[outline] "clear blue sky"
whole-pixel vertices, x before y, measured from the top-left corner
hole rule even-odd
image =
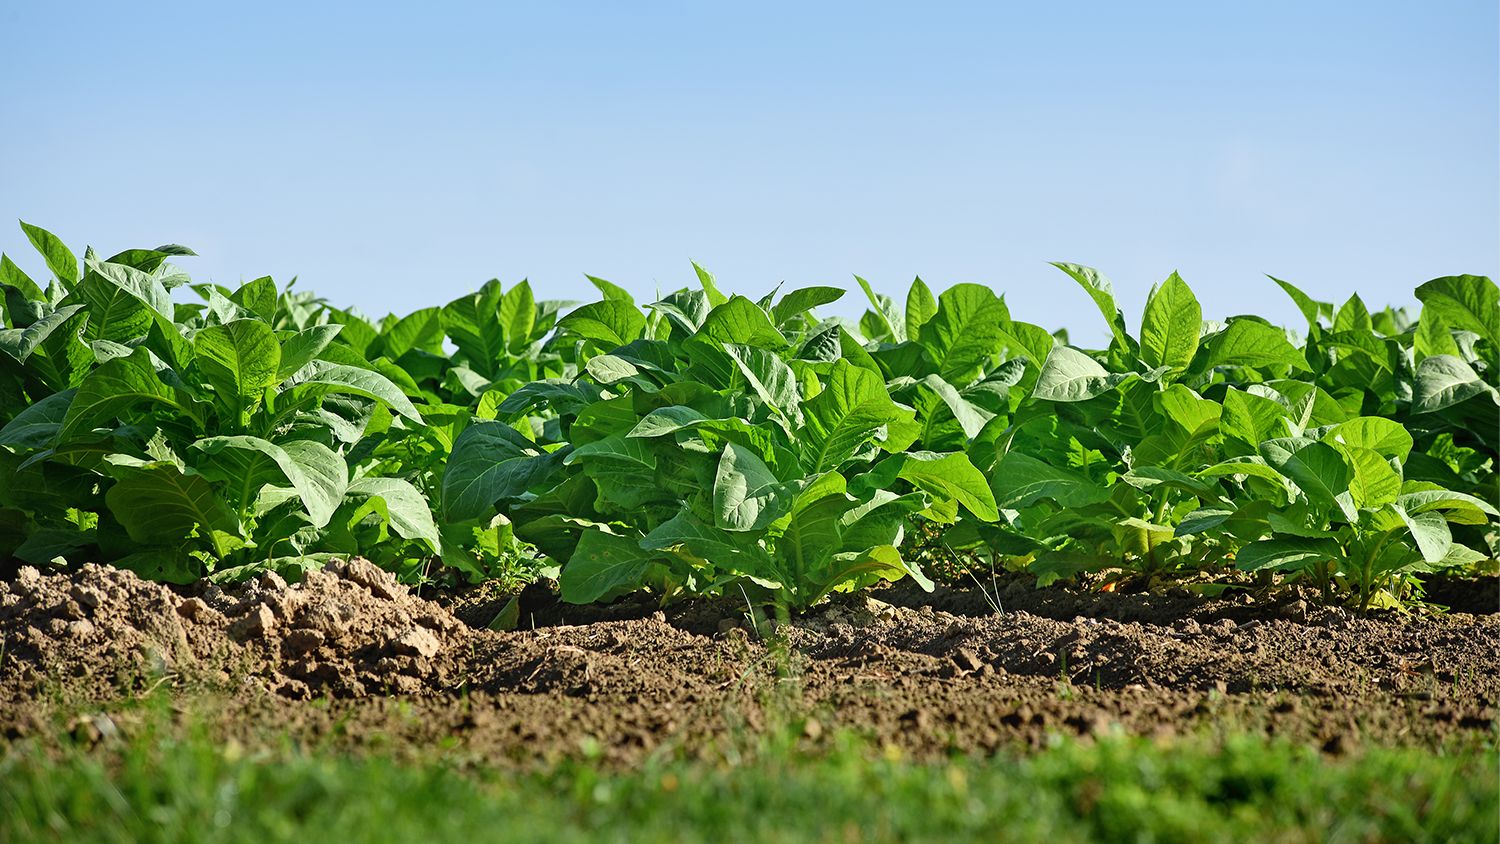
[[[1074,328],[1077,341],[1104,337],[1091,303],[1045,260],[1093,264],[1114,278],[1133,326],[1150,284],[1179,269],[1215,317],[1255,311],[1292,323],[1296,313],[1262,272],[1289,279],[1324,297],[1403,303],[1418,282],[1459,271],[1495,275],[1500,254],[1500,72],[1495,1],[1451,2],[783,4],[637,3],[432,4],[421,13],[369,4],[6,3],[0,9],[0,218],[23,218],[102,251],[180,241],[202,253],[183,267],[226,284],[268,273],[377,314],[440,303],[495,275],[508,283],[525,276],[549,298],[589,297],[582,272],[608,277],[643,296],[688,284],[695,258],[735,291],[760,294],[776,283],[852,285],[853,272],[894,293],[919,273],[936,288],[973,280],[1003,290],[1019,318]],[[0,246],[40,270],[14,223],[3,224]]]

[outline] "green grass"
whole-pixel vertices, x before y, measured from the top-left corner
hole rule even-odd
[[[1309,748],[1245,736],[1216,743],[1195,739],[1166,745],[1112,737],[1095,744],[1064,742],[1030,756],[917,763],[896,759],[852,739],[841,739],[832,751],[809,756],[790,741],[763,743],[754,751],[715,762],[660,759],[637,770],[607,772],[580,761],[533,773],[458,764],[434,751],[421,761],[288,748],[250,751],[212,741],[200,730],[149,725],[132,736],[85,750],[62,739],[41,744],[17,743],[0,752],[0,841],[341,841],[770,841],[981,840],[1118,841],[1497,841],[1497,758],[1492,752],[1444,756],[1420,751],[1371,748],[1353,757],[1329,758]]]

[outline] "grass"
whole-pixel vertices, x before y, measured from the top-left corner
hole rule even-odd
[[[1374,748],[1336,759],[1306,748],[1247,734],[1221,741],[1194,739],[1165,744],[1116,736],[1093,743],[1060,742],[1035,754],[914,763],[845,735],[816,756],[799,749],[793,737],[763,737],[752,750],[718,762],[663,758],[631,771],[604,771],[584,760],[531,772],[459,764],[436,749],[416,760],[286,746],[251,749],[213,741],[201,726],[173,724],[166,715],[88,748],[62,735],[0,748],[0,841],[341,841],[760,841],[1032,840],[1069,841],[1486,841],[1500,838],[1500,772],[1494,752],[1445,755],[1415,750]]]

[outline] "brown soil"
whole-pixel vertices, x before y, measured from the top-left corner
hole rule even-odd
[[[1318,743],[1332,753],[1367,743],[1444,747],[1493,743],[1500,688],[1500,619],[1494,613],[1360,617],[1291,595],[1272,602],[1247,594],[1211,601],[1188,593],[1103,595],[1000,581],[988,592],[944,588],[931,595],[900,587],[836,604],[760,635],[732,603],[697,603],[661,610],[642,600],[586,609],[558,604],[544,586],[523,592],[518,632],[483,630],[507,597],[477,591],[436,602],[418,598],[372,564],[354,559],[289,585],[272,575],[229,591],[209,586],[189,596],[100,565],[46,576],[27,568],[0,589],[0,733],[10,739],[45,731],[58,717],[83,712],[129,721],[130,699],[164,687],[182,708],[203,708],[224,737],[247,741],[274,731],[302,741],[404,748],[446,746],[461,756],[525,764],[584,753],[627,764],[664,748],[696,753],[769,727],[791,727],[813,744],[847,728],[920,757],[1040,744],[1052,733],[1087,736],[1111,729],[1152,736],[1251,729]]]

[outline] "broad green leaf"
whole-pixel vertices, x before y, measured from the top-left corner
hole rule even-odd
[[[533,331],[536,323],[537,311],[533,293],[528,281],[524,279],[502,295],[499,305],[497,318],[508,350],[511,354],[522,354],[532,340]],[[633,308],[633,303],[627,303]]]
[[[442,478],[442,511],[446,522],[461,522],[492,518],[500,502],[517,499],[555,472],[562,459],[562,452],[546,453],[509,426],[499,423],[473,423],[457,437]]]
[[[1452,327],[1474,332],[1494,344],[1500,345],[1500,290],[1492,280],[1485,276],[1462,275],[1434,279],[1418,287],[1415,295],[1423,304],[1424,313],[1430,308],[1441,316]]]
[[[1103,316],[1109,328],[1115,344],[1122,349],[1130,350],[1134,345],[1126,329],[1123,313],[1117,306],[1110,281],[1102,274],[1092,268],[1070,263],[1052,262],[1053,266],[1061,270],[1075,280],[1084,290],[1094,302]]]
[[[76,434],[100,425],[109,424],[127,410],[141,404],[158,404],[184,412],[172,389],[160,379],[146,349],[138,349],[129,356],[114,359],[100,365],[83,379],[64,418],[58,442],[66,442]]]
[[[595,288],[599,290],[604,299],[622,301],[634,307],[635,300],[628,290],[607,280],[590,275],[585,274],[585,276]]]
[[[269,322],[275,319],[278,299],[278,293],[273,279],[268,276],[263,276],[241,285],[230,297],[232,301],[249,311],[258,319]]]
[[[444,332],[442,321],[442,308],[429,307],[417,310],[397,320],[381,332],[379,348],[379,354],[395,361],[415,349],[439,354],[442,350],[442,340]]]
[[[713,499],[715,523],[720,529],[732,531],[762,530],[781,517],[790,509],[792,496],[760,458],[748,449],[731,442],[725,449],[719,461],[713,488]]]
[[[795,425],[800,425],[802,420],[801,397],[797,377],[784,361],[773,352],[752,346],[726,344],[724,347],[756,395],[770,407],[782,414]]]
[[[204,438],[192,444],[191,450],[204,456],[196,462],[196,469],[203,476],[220,483],[232,502],[244,507],[252,503],[264,486],[288,486],[296,492],[315,529],[325,527],[343,500],[347,486],[347,465],[342,457],[325,446],[309,441],[289,441],[285,448],[260,437],[237,435]]]
[[[1109,490],[1095,483],[1081,473],[1056,466],[1019,452],[1012,451],[1005,454],[997,464],[991,480],[997,506],[1006,509],[1020,509],[1044,501],[1049,501],[1060,507],[1077,508],[1100,502],[1109,497]]]
[[[874,577],[893,580],[909,577],[926,591],[932,591],[936,587],[915,565],[903,559],[898,549],[889,545],[882,545],[856,552],[851,552],[835,555],[830,568],[832,572],[817,593],[819,598],[856,581]]]
[[[1498,396],[1495,387],[1485,383],[1473,369],[1460,358],[1448,355],[1436,355],[1423,359],[1416,370],[1412,401],[1412,408],[1415,413],[1429,413],[1436,412],[1481,395]]]
[[[640,587],[650,561],[636,540],[596,530],[585,530],[572,556],[562,568],[559,583],[563,600],[575,604],[585,604],[608,599]]]
[[[294,402],[306,397],[338,393],[361,396],[382,402],[392,410],[421,425],[422,420],[415,407],[403,392],[389,378],[373,370],[316,359],[284,382]]]
[[[794,290],[786,294],[777,302],[772,311],[775,322],[779,325],[798,315],[817,307],[835,302],[842,298],[845,292],[842,288],[822,286],[813,286]]]
[[[419,491],[408,481],[397,478],[367,477],[355,480],[348,485],[347,493],[349,497],[364,498],[377,497],[384,501],[391,526],[402,538],[424,540],[435,553],[441,553],[441,541],[429,504]]]
[[[1293,284],[1274,277],[1267,276],[1292,298],[1308,323],[1310,329],[1316,329],[1319,325],[1319,316],[1323,314],[1332,312],[1332,305],[1328,303],[1322,303],[1313,299]]]
[[[283,381],[295,374],[321,354],[341,331],[343,326],[336,324],[315,326],[295,333],[281,341],[280,358],[276,373],[277,381]]]
[[[70,388],[48,396],[30,405],[24,409],[0,429],[0,445],[20,450],[44,448],[54,440],[58,433],[76,391]],[[5,487],[0,479],[0,491]]]
[[[1359,417],[1333,426],[1322,437],[1323,441],[1372,450],[1384,458],[1395,458],[1403,463],[1413,448],[1413,437],[1400,423],[1380,417]]]
[[[1344,332],[1352,332],[1358,334],[1371,335],[1375,331],[1368,308],[1356,293],[1352,295],[1339,309],[1335,316],[1332,328],[1335,333]]]
[[[925,387],[933,391],[953,415],[967,438],[973,439],[988,422],[995,417],[994,413],[977,406],[964,397],[957,389],[934,373],[927,376],[921,382]]]
[[[161,545],[185,538],[196,530],[234,533],[239,529],[236,520],[218,497],[212,484],[204,477],[195,473],[185,473],[171,462],[151,462],[136,466],[116,465],[109,470],[116,475],[116,480],[106,493],[106,504],[133,541],[148,545]]]
[[[635,306],[620,300],[605,300],[581,306],[558,321],[558,330],[592,341],[603,351],[612,351],[641,337],[646,327],[645,318]]]
[[[1238,366],[1261,367],[1277,365],[1289,366],[1294,369],[1306,371],[1308,367],[1302,355],[1288,340],[1283,330],[1253,319],[1234,317],[1223,330],[1204,339],[1195,365],[1195,369],[1210,370],[1222,366]]]
[[[1448,355],[1457,357],[1461,354],[1458,346],[1440,308],[1433,308],[1424,306],[1421,313],[1413,338],[1413,347],[1418,362],[1427,357],[1438,355]]]
[[[960,453],[909,452],[904,455],[898,476],[920,489],[940,498],[956,501],[981,521],[994,522],[999,520],[994,494],[984,476],[970,461],[967,455]]]
[[[922,327],[935,316],[939,306],[932,292],[920,277],[916,277],[909,289],[905,307],[905,319],[907,336],[910,340],[919,338]]]
[[[1330,539],[1299,538],[1289,539],[1267,539],[1245,545],[1236,553],[1236,567],[1243,571],[1257,571],[1271,569],[1286,571],[1302,570],[1316,564],[1337,561],[1341,555],[1337,543]]]
[[[454,300],[442,308],[441,321],[443,329],[461,354],[471,365],[488,373],[494,371],[495,363],[503,358],[507,349],[507,341],[499,316],[499,309],[503,294],[499,281],[490,280],[479,291]]]
[[[81,304],[63,306],[34,322],[20,332],[16,346],[12,351],[18,362],[23,363],[57,331],[74,322],[75,316],[81,321],[86,307]],[[75,324],[65,330],[73,331],[76,335],[79,327]]]
[[[1315,442],[1296,449],[1286,459],[1279,461],[1270,458],[1270,453],[1263,450],[1274,467],[1295,482],[1311,501],[1325,507],[1335,504],[1351,522],[1357,519],[1353,509],[1344,502],[1353,474],[1349,466],[1337,450],[1323,443]]]
[[[1033,399],[1062,402],[1078,402],[1094,398],[1117,387],[1131,375],[1122,373],[1111,373],[1087,354],[1071,347],[1059,344],[1053,347],[1044,364],[1032,395]]]
[[[913,418],[912,412],[898,407],[891,399],[881,378],[871,371],[852,365],[842,358],[832,364],[828,382],[819,394],[804,404],[803,463],[809,473],[820,473],[835,469],[873,438],[884,426]]]
[[[917,341],[925,350],[942,378],[954,385],[965,386],[976,378],[988,362],[998,357],[1004,345],[1005,329],[1009,323],[1009,313],[1003,301],[986,286],[975,284],[958,284],[946,291],[939,297],[937,311],[922,325]]]
[[[692,266],[711,307],[717,307],[729,301],[729,297],[725,296],[718,288],[713,274],[695,262],[692,262]]]
[[[1287,428],[1289,412],[1282,404],[1264,397],[1231,388],[1226,392],[1219,424],[1220,429],[1226,437],[1232,437],[1247,446],[1240,453],[1254,453],[1261,442],[1272,438],[1288,436],[1291,432]]]
[[[266,322],[253,319],[240,319],[221,325],[210,326],[198,332],[193,341],[197,363],[204,376],[220,395],[242,401],[257,397],[265,388],[277,384],[281,353],[281,347],[274,332]]]
[[[1197,352],[1202,324],[1201,306],[1187,284],[1174,271],[1159,288],[1153,288],[1146,305],[1140,335],[1141,360],[1150,368],[1164,366],[1176,370],[1186,370]]]
[[[80,279],[78,260],[63,242],[49,231],[22,221],[20,226],[32,244],[43,257],[49,269],[64,286],[70,288]]]
[[[736,295],[711,310],[694,336],[694,340],[717,345],[726,344],[748,345],[771,350],[780,350],[788,346],[785,336],[773,325],[765,310],[745,297]]]
[[[1395,509],[1415,542],[1425,562],[1434,563],[1442,561],[1448,553],[1453,543],[1452,535],[1447,520],[1438,512],[1426,512],[1413,515],[1398,506]]]
[[[1398,473],[1382,455],[1369,448],[1339,444],[1339,446],[1352,473],[1349,483],[1349,490],[1354,506],[1361,509],[1373,509],[1396,501],[1401,491],[1402,479]]]
[[[907,339],[905,322],[895,311],[894,303],[889,297],[876,293],[868,282],[856,274],[855,279],[862,289],[873,308],[872,312],[881,330],[876,332],[892,343],[898,343]],[[867,338],[872,339],[870,332],[866,332]]]

